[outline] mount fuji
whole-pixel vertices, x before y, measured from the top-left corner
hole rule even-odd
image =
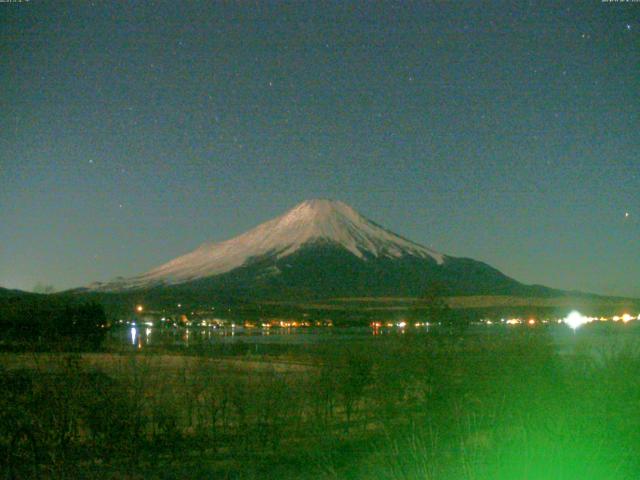
[[[236,237],[219,243],[207,243],[148,272],[131,278],[121,278],[105,283],[93,283],[86,288],[90,291],[119,293],[152,290],[156,293],[166,289],[213,294],[230,293],[264,297],[331,297],[420,295],[435,286],[445,295],[550,295],[557,291],[545,287],[524,285],[486,264],[472,259],[454,257],[437,252],[394,233],[366,218],[341,201],[317,199],[303,202],[284,214]]]

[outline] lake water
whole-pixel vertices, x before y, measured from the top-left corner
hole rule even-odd
[[[301,346],[326,342],[336,343],[358,341],[380,337],[428,336],[438,332],[439,326],[412,328],[385,327],[376,329],[364,326],[344,327],[323,327],[277,328],[266,329],[262,328],[201,327],[181,328],[170,327],[160,328],[153,326],[141,325],[131,326],[119,326],[110,333],[110,343],[121,348],[135,350],[162,348],[192,349],[205,350],[210,346],[212,350],[242,346],[247,350],[263,351],[270,346]],[[525,325],[510,326],[500,325],[473,325],[466,331],[465,336],[482,335],[500,335],[518,329],[535,334],[547,334],[557,346],[559,353],[569,354],[579,349],[588,350],[598,356],[624,348],[640,348],[640,322],[632,322],[628,324],[593,324],[579,328],[575,331],[563,324],[541,326],[533,328]]]

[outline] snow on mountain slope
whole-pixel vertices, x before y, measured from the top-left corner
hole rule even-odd
[[[431,258],[440,265],[444,262],[444,255],[396,235],[362,216],[351,207],[339,201],[319,199],[303,202],[281,216],[266,222],[247,232],[229,240],[218,243],[207,243],[190,252],[139,276],[105,284],[92,284],[89,288],[99,290],[114,290],[143,287],[158,284],[175,284],[212,276],[228,272],[243,265],[252,258],[267,255],[281,258],[291,254],[306,244],[321,240],[337,243],[358,257],[366,260],[368,256],[398,258],[406,255],[423,258]]]

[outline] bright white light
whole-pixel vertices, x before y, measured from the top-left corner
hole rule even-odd
[[[135,345],[136,343],[137,329],[134,327],[133,326],[130,330],[132,344]]]
[[[563,321],[567,325],[575,331],[579,327],[589,322],[588,318],[576,311],[572,311]]]
[[[403,328],[406,326],[406,322],[402,321],[400,322],[398,322],[397,325],[398,327]]]
[[[632,320],[633,320],[633,318],[630,314],[626,313],[624,314],[623,314],[621,318],[624,323],[626,323]]]

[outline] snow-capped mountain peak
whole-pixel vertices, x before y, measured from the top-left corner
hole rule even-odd
[[[171,284],[182,283],[221,274],[242,266],[252,259],[268,255],[278,258],[286,257],[306,245],[321,241],[339,245],[363,260],[372,257],[382,257],[399,258],[407,255],[426,259],[430,258],[438,264],[443,264],[445,256],[428,248],[410,241],[391,232],[364,217],[343,202],[324,199],[315,199],[302,202],[286,213],[232,239],[217,243],[207,243],[188,253],[137,277],[104,284],[94,284],[90,288],[103,290],[137,288],[159,284]]]
[[[441,264],[443,260],[443,255],[405,239],[387,230],[364,217],[343,202],[324,199],[316,199],[303,202],[282,216],[275,219],[273,227],[266,236],[276,244],[288,246],[279,253],[280,257],[290,254],[307,242],[321,239],[338,243],[361,259],[367,255],[399,257],[405,254],[424,257],[429,256]]]

